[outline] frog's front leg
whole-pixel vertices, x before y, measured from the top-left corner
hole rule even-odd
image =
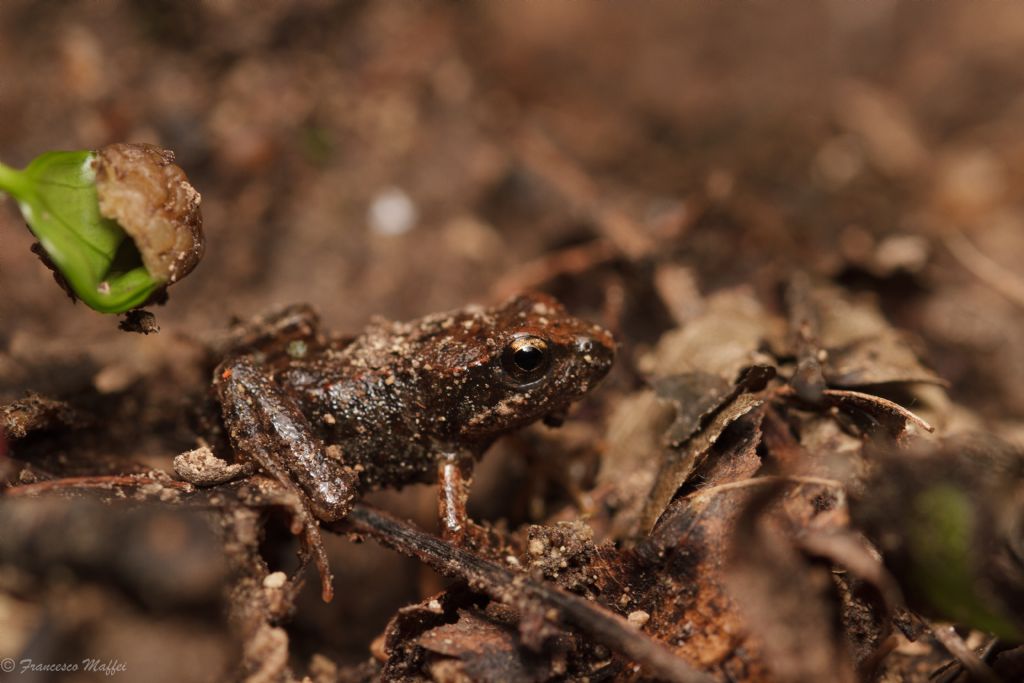
[[[214,383],[231,443],[236,453],[255,462],[285,487],[295,492],[317,519],[330,522],[344,518],[348,513],[356,496],[358,479],[356,472],[330,456],[293,399],[273,380],[268,371],[251,357],[244,356],[226,361],[217,368]],[[331,594],[330,575],[318,527],[313,519],[305,525],[307,543],[315,554],[323,583],[323,593],[326,601]]]
[[[346,516],[356,496],[357,476],[355,471],[328,455],[324,444],[314,433],[309,422],[291,397],[273,381],[267,370],[249,356],[227,361],[218,368],[214,382],[231,442],[236,452],[256,462],[262,468],[286,486],[298,486],[317,518],[329,522],[338,521]]]
[[[442,536],[446,540],[458,545],[462,544],[472,523],[469,519],[466,508],[474,461],[471,455],[458,452],[445,452],[438,459],[438,483],[439,491],[438,510]]]

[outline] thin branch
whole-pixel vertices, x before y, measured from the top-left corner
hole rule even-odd
[[[961,232],[957,232],[944,238],[945,246],[958,262],[967,270],[984,283],[1011,301],[1019,306],[1024,307],[1024,282],[1016,272],[1012,271],[998,263],[979,249],[965,236]]]
[[[549,610],[554,610],[565,621],[599,642],[626,655],[647,669],[650,674],[664,680],[680,683],[712,683],[714,679],[690,666],[665,645],[632,626],[623,618],[603,607],[553,585],[510,570],[500,565],[440,539],[362,503],[357,503],[346,520],[326,527],[342,533],[356,531],[371,536],[383,545],[421,560],[442,574],[464,578],[474,587],[505,603],[528,602],[538,603]]]
[[[492,288],[495,298],[505,298],[519,291],[536,289],[559,276],[576,276],[619,257],[619,252],[611,241],[605,238],[597,238],[589,242],[546,253],[535,260],[526,262],[499,279]]]
[[[698,490],[687,497],[694,499],[702,499],[709,498],[720,493],[728,491],[771,484],[788,483],[800,485],[816,485],[831,488],[845,489],[845,484],[839,480],[809,476],[773,475],[768,475],[740,480]]]
[[[982,683],[1000,683],[1000,677],[971,650],[957,633],[951,625],[939,625],[928,622],[934,636],[950,654],[954,656],[969,673],[973,679]]]
[[[535,130],[529,130],[519,139],[517,149],[520,157],[528,168],[546,181],[578,210],[589,216],[599,231],[621,252],[634,260],[641,259],[655,252],[657,246],[650,234],[615,203],[609,201],[588,174],[543,134]]]
[[[140,474],[141,475],[102,475],[71,477],[56,479],[9,487],[3,490],[3,494],[10,497],[25,496],[32,496],[71,489],[109,489],[113,487],[135,487],[148,484],[158,484],[164,487],[177,489],[187,493],[196,490],[194,486],[188,483],[167,478],[158,478]]]

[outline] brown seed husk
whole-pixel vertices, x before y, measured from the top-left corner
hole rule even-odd
[[[189,183],[183,170],[174,163],[174,152],[153,145],[138,143],[115,143],[97,150],[95,163],[96,183],[100,212],[104,217],[116,220],[135,243],[141,255],[143,263],[153,277],[171,284],[185,276],[197,265],[204,252],[200,195]]]

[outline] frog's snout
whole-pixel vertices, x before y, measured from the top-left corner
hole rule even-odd
[[[614,360],[615,350],[615,343],[610,334],[602,328],[595,326],[588,333],[576,335],[575,346],[578,355],[591,370],[594,379],[600,379],[609,371]]]

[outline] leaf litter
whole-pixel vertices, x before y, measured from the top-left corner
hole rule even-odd
[[[995,442],[957,448],[929,436],[932,427],[909,409],[871,391],[881,385],[942,385],[869,302],[849,300],[835,287],[813,289],[803,281],[806,310],[773,315],[745,290],[728,290],[708,298],[683,328],[668,330],[640,363],[648,387],[620,398],[609,419],[603,468],[595,480],[588,517],[514,529],[489,526],[487,544],[459,549],[362,505],[333,530],[374,540],[416,557],[456,580],[448,589],[395,615],[373,657],[355,668],[339,669],[320,657],[319,666],[339,679],[425,677],[437,680],[549,680],[563,678],[778,681],[849,680],[903,670],[925,656],[899,655],[915,638],[929,657],[946,647],[933,626],[945,618],[1014,638],[1021,577],[1019,465],[1013,450]],[[43,493],[133,501],[142,511],[159,504],[174,516],[209,510],[229,566],[230,640],[238,644],[243,669],[251,679],[290,677],[288,620],[301,593],[308,556],[299,548],[299,567],[283,572],[270,566],[264,555],[276,515],[294,532],[304,513],[293,495],[261,476],[231,482],[237,471],[198,490],[160,473],[61,478],[59,467],[41,460],[39,466],[26,465],[4,504],[11,515]],[[83,434],[94,428],[64,402],[33,396],[5,405],[6,434],[17,450],[30,454],[62,431]],[[920,570],[948,557],[992,557],[951,576],[979,590],[975,602],[949,604],[949,592],[921,590]],[[972,548],[926,547],[925,559],[912,554],[927,538],[940,542],[912,525],[959,524],[946,518],[961,500],[980,501],[987,507],[970,513]],[[907,491],[922,489],[917,463],[928,463],[924,471],[946,497],[921,511]],[[28,537],[13,535],[5,547],[7,556],[26,556]],[[150,568],[113,586],[136,592]],[[870,336],[853,335],[849,319],[858,319]],[[802,391],[795,384],[823,381],[817,392]],[[992,661],[1014,662],[1005,648]]]

